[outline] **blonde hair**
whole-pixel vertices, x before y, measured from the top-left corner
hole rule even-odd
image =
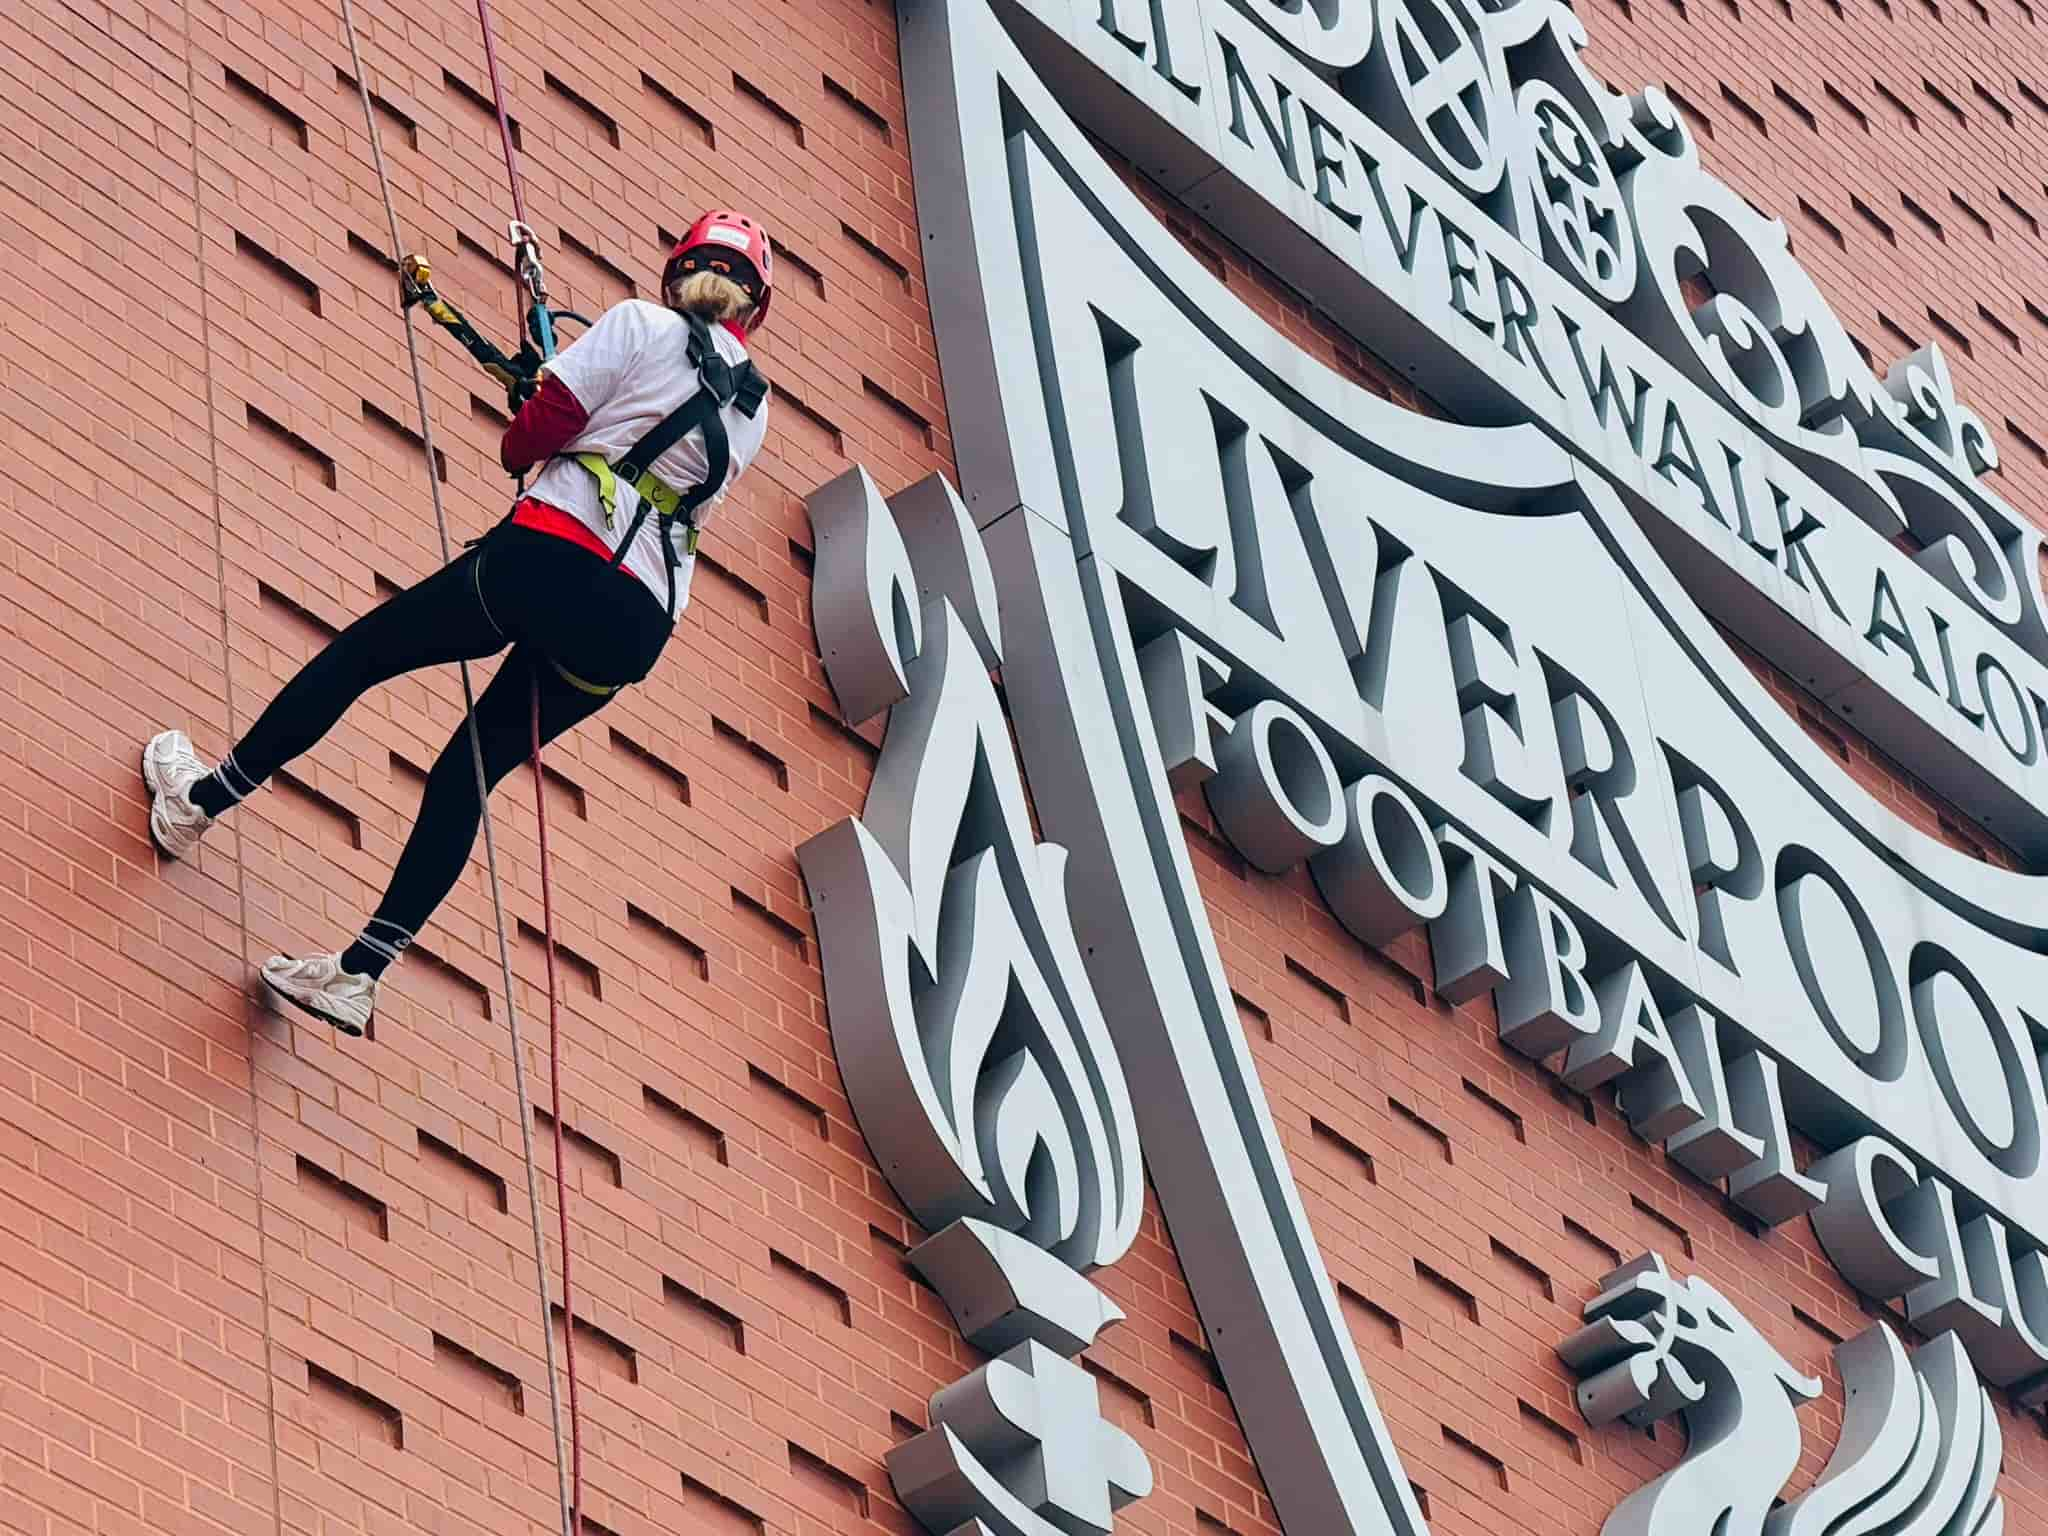
[[[718,272],[700,271],[685,275],[669,287],[667,298],[670,307],[691,312],[710,322],[741,319],[753,309],[753,302],[738,283]]]

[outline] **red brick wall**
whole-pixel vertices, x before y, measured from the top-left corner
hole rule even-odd
[[[159,866],[145,838],[136,744],[174,722],[217,751],[332,628],[438,564],[377,197],[337,16],[326,5],[17,1],[0,16],[0,231],[10,283],[0,322],[0,1154],[0,1529],[36,1535],[549,1531],[555,1494],[517,1115],[486,893],[472,871],[388,990],[375,1041],[345,1048],[252,997],[250,967],[273,949],[339,942],[370,907],[460,705],[447,675],[383,689],[183,866]],[[658,675],[552,751],[548,798],[566,966],[564,1049],[593,1532],[908,1532],[880,1457],[975,1358],[899,1257],[913,1233],[868,1159],[837,1080],[793,846],[861,802],[873,749],[835,724],[812,650],[803,491],[855,458],[891,488],[950,461],[909,178],[891,10],[879,0],[699,7],[499,4],[533,217],[563,298],[593,308],[654,277],[663,237],[705,201],[742,201],[775,226],[788,266],[764,360],[779,389],[775,436],[713,537],[690,614]],[[1803,1367],[1863,1320],[1802,1227],[1761,1239],[1617,1123],[1501,1055],[1482,1009],[1443,1009],[1419,945],[1382,960],[1342,938],[1306,885],[1242,871],[1188,802],[1192,833],[1268,1092],[1399,1445],[1439,1532],[1591,1533],[1618,1494],[1678,1453],[1678,1437],[1586,1431],[1549,1351],[1610,1256],[1652,1243],[1711,1276]],[[1859,335],[1889,356],[1877,309],[1918,338],[1928,303],[1973,340],[1957,371],[2007,448],[2007,494],[2039,511],[2048,470],[2002,423],[2046,440],[2042,245],[1996,193],[2048,220],[2048,121],[2011,78],[2048,97],[2048,46],[2009,0],[1983,25],[1967,0],[1793,7],[1636,0],[1633,18],[1590,0],[1596,59],[1615,80],[1671,79],[1716,128],[1706,153],[1793,231]],[[404,228],[478,320],[509,334],[503,191],[474,15],[457,0],[360,8]],[[1275,1529],[1156,1212],[1108,1285],[1132,1317],[1092,1352],[1108,1409],[1153,1455],[1160,1487],[1119,1529],[1250,1536]],[[502,509],[491,390],[446,345],[426,341],[434,424],[457,538]],[[503,792],[498,824],[533,1082],[540,1089],[538,900],[529,790]],[[1317,352],[1370,375],[1374,364],[1198,229],[1236,287]],[[2010,1530],[2048,1519],[2048,1451],[2038,1426],[2007,1413]],[[1814,1467],[1831,1443],[1839,1397],[1806,1413]],[[1767,68],[1816,116],[1818,139],[1771,92]],[[1836,114],[1822,75],[1870,117],[1869,135]],[[1801,195],[1843,234],[1843,248],[1798,222]],[[1766,138],[1718,94],[1721,77],[1769,123]],[[1901,187],[1943,224],[1939,243],[1897,203]],[[1965,111],[1963,126],[1919,87],[1922,71]],[[1970,90],[1972,73],[2015,115],[2011,129]],[[1894,246],[1852,210],[1852,190],[1893,228]],[[1873,72],[1920,118],[1894,124]],[[1987,239],[1948,197],[1949,183],[1996,231]]]

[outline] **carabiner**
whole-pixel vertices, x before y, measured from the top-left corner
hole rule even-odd
[[[508,238],[513,247],[517,273],[535,304],[545,306],[549,298],[539,243],[532,229],[525,223],[516,219],[508,222]]]

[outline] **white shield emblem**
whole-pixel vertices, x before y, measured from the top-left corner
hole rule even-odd
[[[934,480],[885,502],[859,471],[814,495],[819,644],[849,720],[895,709],[867,810],[805,846],[842,1072],[883,1172],[932,1237],[916,1260],[993,1362],[934,1402],[934,1429],[890,1459],[904,1501],[936,1532],[1097,1530],[1151,1478],[1067,1362],[1114,1313],[1084,1276],[1128,1246],[1146,1158],[1216,1356],[1283,1524],[1319,1536],[1420,1536],[1425,1524],[1337,1305],[1243,1034],[1173,798],[1196,787],[1241,855],[1272,873],[1306,864],[1336,918],[1371,945],[1425,927],[1444,998],[1495,997],[1502,1043],[1588,1090],[1612,1083],[1632,1127],[1769,1224],[1814,1210],[1831,1256],[1857,1284],[1954,1329],[1980,1370],[2005,1383],[2048,1371],[2042,1184],[2040,1067],[2023,1004],[2048,985],[2041,882],[1982,866],[1902,825],[1789,720],[1701,612],[1750,622],[1883,732],[1916,743],[2030,842],[2043,725],[2032,705],[2048,632],[2016,572],[2038,546],[1962,490],[1989,450],[1932,356],[1885,385],[1849,364],[1812,287],[1726,189],[1660,195],[1628,173],[1650,154],[1701,184],[1691,145],[1663,97],[1614,98],[1577,67],[1578,24],[1553,4],[1379,6],[1380,28],[1259,6],[915,0],[901,12],[919,211],[963,497]],[[1324,273],[1374,335],[1413,339],[1478,425],[1450,424],[1383,401],[1305,357],[1171,238],[1068,114],[1137,113],[1123,91],[1156,110],[1120,130],[1137,164],[1226,228],[1264,231],[1293,270]],[[1356,66],[1378,41],[1404,50],[1377,77],[1406,104],[1385,142],[1340,135],[1334,105],[1283,131],[1257,70],[1307,60],[1323,75]],[[1851,492],[1893,517],[1941,524],[1940,555],[1914,565],[1853,517],[1825,541],[1799,510]],[[1584,395],[1508,412],[1472,378],[1511,367]],[[1366,284],[1302,231],[1314,224],[1387,236]],[[1461,185],[1525,242],[1512,260],[1445,213]],[[1093,49],[1097,96],[1056,100],[1040,66]],[[1682,273],[1721,262],[1727,283],[1695,314],[1677,294]],[[1549,39],[1541,74],[1510,80],[1502,48]],[[1618,316],[1612,342],[1582,338],[1569,306]],[[1825,1165],[1794,1165],[1790,1123],[1831,1149]],[[1853,582],[1861,610],[1847,633],[1830,617]],[[1294,177],[1237,163],[1265,143]],[[1215,149],[1198,177],[1180,139]]]

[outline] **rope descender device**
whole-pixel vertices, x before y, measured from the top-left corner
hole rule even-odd
[[[398,263],[402,310],[417,306],[460,343],[496,382],[506,389],[508,400],[515,411],[536,386],[538,369],[544,358],[531,344],[522,345],[518,354],[510,356],[475,329],[454,306],[441,297],[432,285],[430,261],[416,254],[405,254]]]
[[[556,352],[555,322],[567,318],[587,327],[590,321],[575,311],[551,308],[540,246],[530,226],[516,219],[507,225],[519,282],[530,303],[525,318],[526,336],[516,354],[508,354],[475,329],[465,317],[433,288],[429,259],[413,253],[401,256],[398,266],[402,310],[420,306],[467,351],[505,391],[515,413],[537,386],[539,367]]]

